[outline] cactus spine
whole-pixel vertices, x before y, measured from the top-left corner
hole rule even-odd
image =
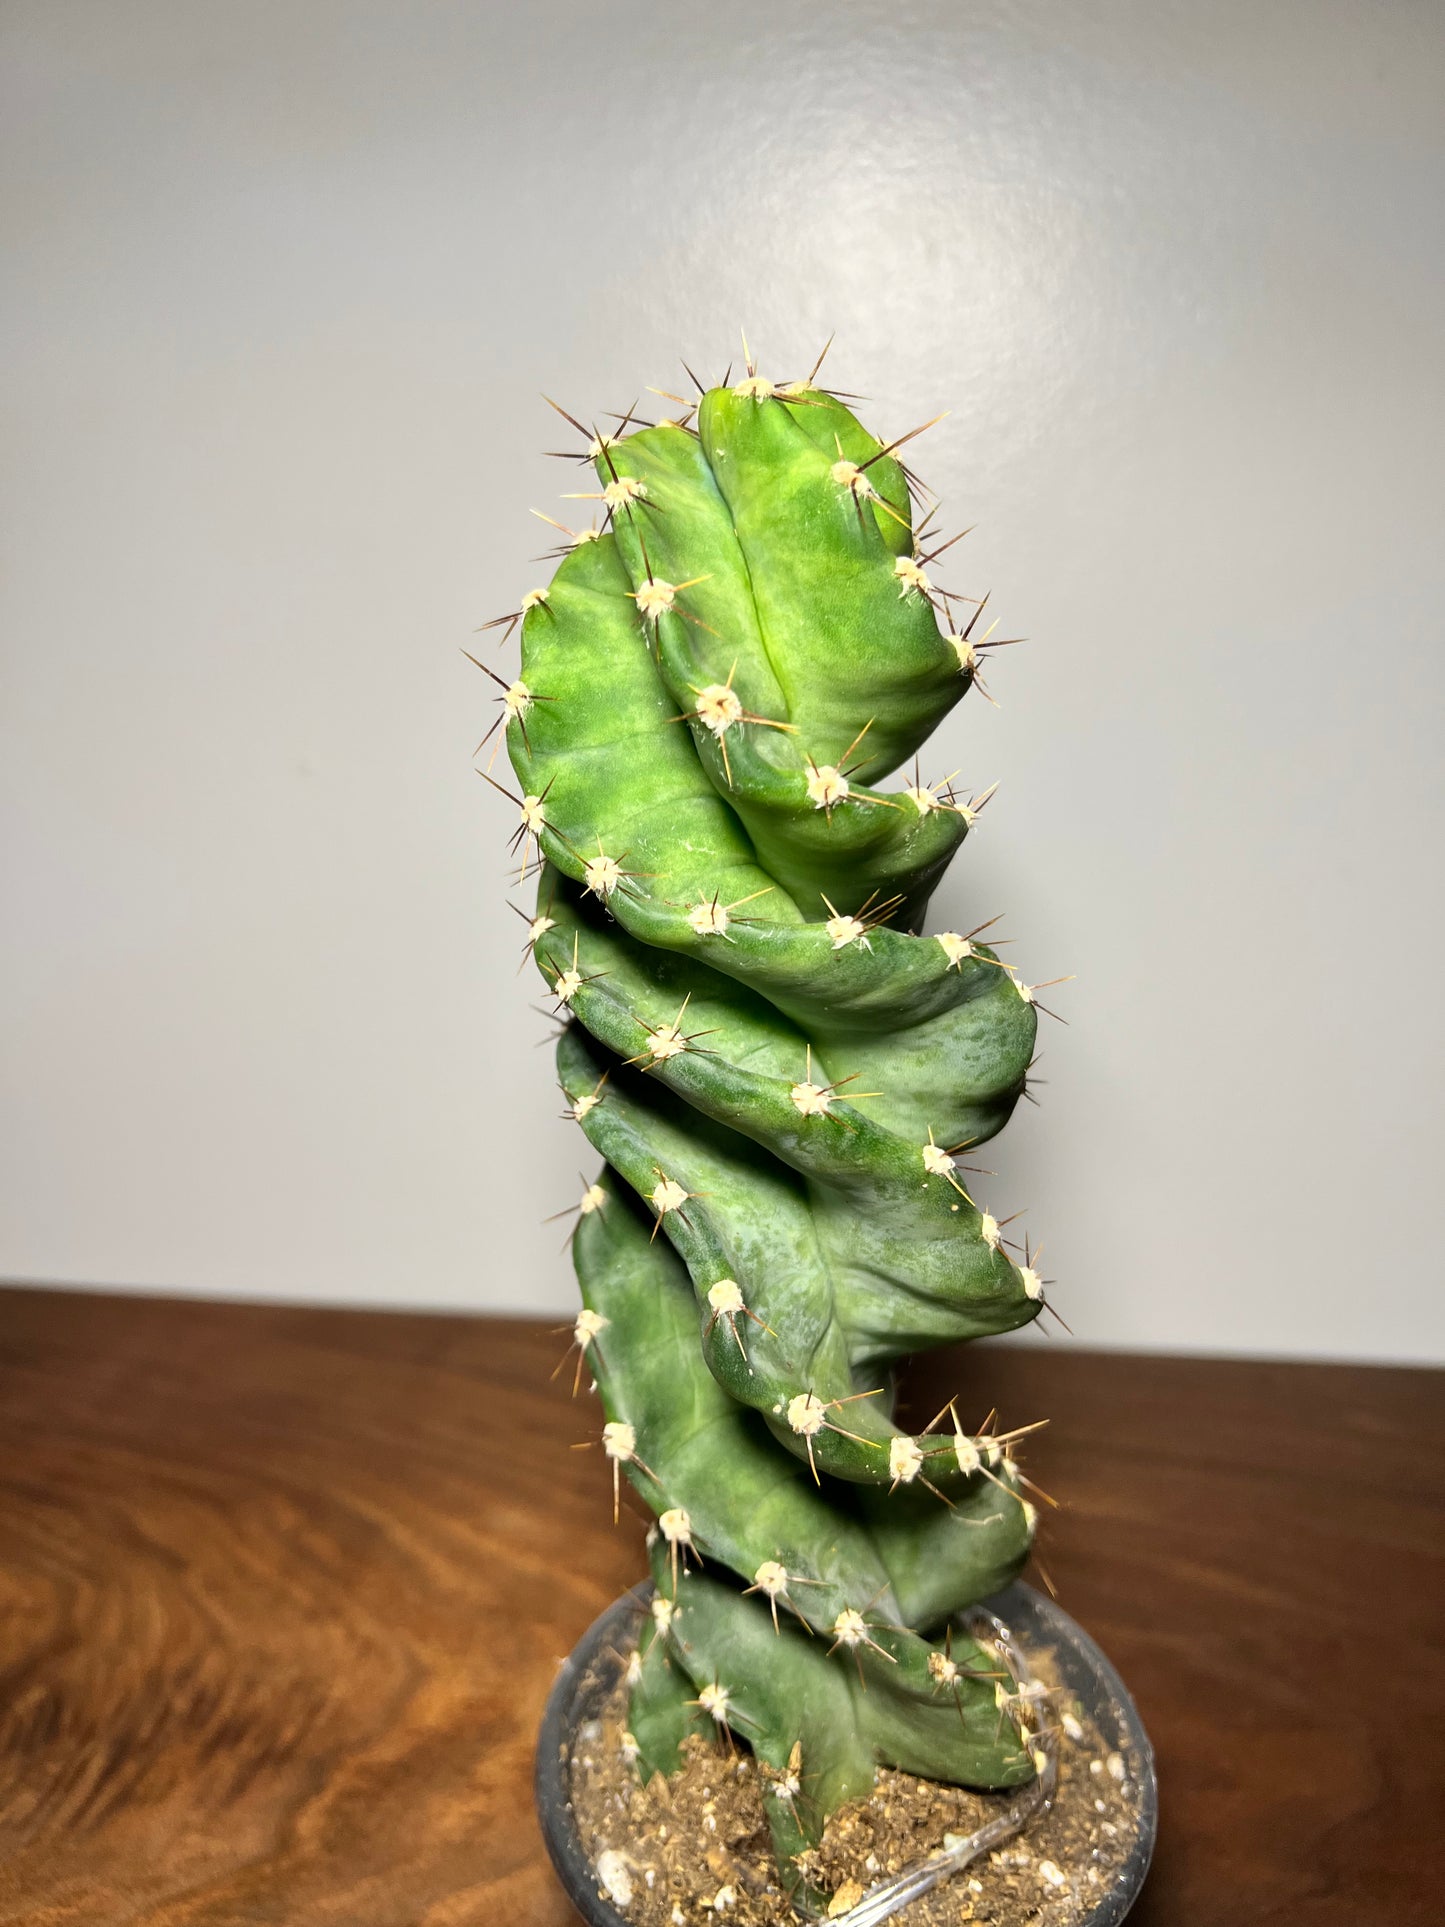
[[[775,387],[749,367],[747,380],[709,390],[686,416],[611,437],[584,430],[604,526],[571,538],[553,578],[501,626],[521,626],[521,678],[503,686],[500,721],[518,783],[523,875],[534,852],[540,881],[528,944],[566,1022],[556,1060],[571,1112],[606,1163],[582,1199],[573,1249],[584,1302],[575,1337],[605,1407],[604,1451],[653,1511],[654,1604],[633,1668],[630,1728],[643,1772],[672,1770],[688,1730],[730,1729],[752,1746],[769,1778],[774,1841],[784,1868],[838,1803],[867,1790],[879,1762],[971,1786],[1012,1787],[1035,1772],[1027,1727],[1000,1717],[996,1669],[983,1649],[945,1636],[950,1616],[1004,1584],[1026,1559],[1035,1520],[1006,1438],[969,1436],[957,1419],[914,1437],[890,1418],[890,1366],[901,1355],[1023,1325],[1040,1311],[1044,1289],[1025,1252],[1016,1260],[955,1153],[998,1132],[1023,1089],[1037,1028],[1032,991],[974,934],[921,935],[928,897],[978,808],[939,783],[883,793],[874,784],[905,762],[979,676],[980,646],[930,579],[902,462],[814,379]]]

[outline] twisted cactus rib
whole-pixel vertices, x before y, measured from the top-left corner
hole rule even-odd
[[[808,382],[777,388],[750,372],[745,382],[705,393],[695,417],[591,442],[606,528],[582,536],[521,610],[522,673],[502,697],[507,746],[522,789],[520,839],[541,852],[532,954],[569,1022],[558,1044],[558,1071],[574,1115],[608,1167],[584,1197],[574,1248],[585,1306],[576,1330],[607,1412],[603,1446],[659,1518],[652,1555],[658,1594],[637,1663],[630,1722],[644,1771],[673,1769],[684,1733],[716,1723],[745,1737],[772,1776],[774,1842],[785,1865],[883,1761],[944,1780],[1012,1787],[1036,1771],[1028,1733],[1000,1715],[995,1667],[971,1640],[941,1646],[925,1636],[1008,1580],[1025,1560],[1035,1520],[1006,1443],[951,1430],[910,1436],[891,1420],[890,1365],[902,1354],[1025,1324],[1043,1303],[1037,1272],[1009,1256],[999,1225],[972,1197],[953,1151],[997,1133],[1022,1091],[1037,1028],[1032,993],[982,944],[957,934],[919,935],[931,888],[971,826],[973,810],[940,785],[884,793],[872,786],[911,755],[977,676],[976,646],[938,625],[939,602],[915,543],[905,471],[836,398]]]

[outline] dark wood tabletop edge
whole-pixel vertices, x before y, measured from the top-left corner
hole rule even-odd
[[[566,1308],[528,1313],[458,1305],[342,1302],[322,1297],[213,1294],[136,1286],[0,1277],[0,1345],[4,1342],[11,1317],[38,1316],[48,1323],[68,1308],[78,1314],[149,1319],[163,1315],[197,1323],[239,1320],[293,1335],[350,1324],[394,1335],[403,1328],[440,1333],[450,1324],[524,1339],[554,1329],[565,1336],[571,1317]],[[969,1350],[976,1355],[1003,1352],[1040,1359],[1092,1360],[1115,1365],[1128,1361],[1165,1368],[1229,1366],[1260,1372],[1283,1369],[1293,1373],[1374,1375],[1417,1380],[1422,1388],[1438,1386],[1445,1400],[1445,1360],[1359,1360],[1322,1354],[1285,1354],[1239,1350],[1094,1345],[1054,1339],[1043,1342],[1008,1336],[975,1341]]]

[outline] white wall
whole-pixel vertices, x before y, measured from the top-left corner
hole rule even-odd
[[[892,432],[952,405],[919,457],[956,522],[977,522],[956,586],[991,587],[1006,622],[1033,638],[996,667],[1000,713],[968,701],[930,764],[1004,787],[939,903],[947,922],[1006,912],[1028,975],[1078,971],[1047,1039],[1047,1097],[994,1148],[999,1208],[1027,1205],[1080,1342],[1389,1357],[1445,1355],[1436,1228],[1440,1042],[1441,205],[1445,13],[1433,0],[1101,0],[1101,4],[547,4],[11,0],[5,11],[7,577],[4,608],[5,1160],[0,1269],[12,1275],[228,1294],[553,1310],[573,1299],[555,1212],[593,1159],[560,1110],[502,889],[504,809],[470,771],[486,695],[458,647],[537,579],[538,507],[573,485],[539,389],[590,413],[679,380],[678,356],[718,374],[745,325],[768,370],[795,374],[836,327],[832,376]]]

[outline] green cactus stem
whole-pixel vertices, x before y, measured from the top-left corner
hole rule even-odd
[[[501,625],[521,628],[521,676],[498,680],[523,872],[538,869],[529,947],[565,1021],[556,1061],[571,1112],[606,1164],[581,1201],[573,1250],[584,1303],[575,1338],[605,1407],[604,1451],[652,1511],[654,1599],[633,1666],[630,1740],[643,1773],[674,1771],[688,1731],[730,1732],[753,1749],[768,1776],[774,1841],[785,1871],[837,1804],[869,1788],[879,1762],[971,1787],[1014,1787],[1037,1768],[1027,1721],[1002,1717],[998,1663],[949,1621],[1012,1578],[1027,1557],[1036,1519],[1006,1436],[968,1434],[952,1409],[922,1435],[894,1423],[891,1370],[902,1355],[1024,1325],[1044,1306],[1043,1280],[979,1199],[959,1153],[1000,1131],[1024,1088],[1038,1021],[1033,992],[976,933],[921,934],[929,896],[980,807],[944,783],[880,789],[978,678],[982,647],[930,579],[902,462],[813,380],[775,387],[750,368],[745,381],[707,391],[685,418],[588,438],[603,526],[572,538],[552,579]]]

